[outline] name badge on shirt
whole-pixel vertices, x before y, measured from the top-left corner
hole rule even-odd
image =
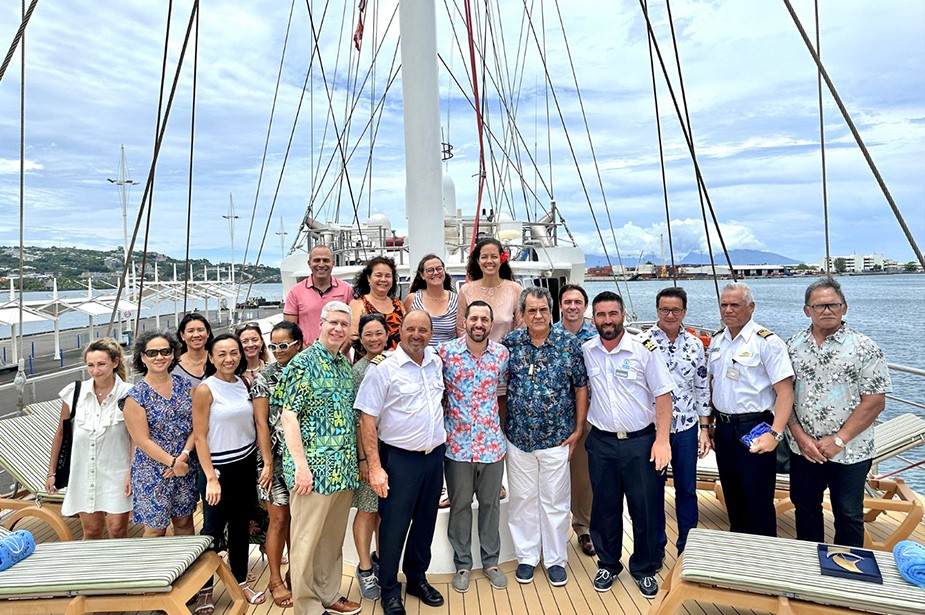
[[[734,367],[729,367],[726,372],[726,377],[731,380],[736,381],[740,380],[740,370]]]
[[[631,369],[615,368],[614,373],[617,378],[621,378],[631,380],[635,378],[635,371]]]

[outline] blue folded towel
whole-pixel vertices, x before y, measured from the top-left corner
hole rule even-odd
[[[18,530],[0,539],[0,571],[6,570],[23,559],[32,554],[35,550],[35,542],[31,532],[24,530]]]
[[[910,540],[904,540],[896,544],[893,553],[897,567],[901,575],[909,582],[921,588],[925,588],[925,546]]]

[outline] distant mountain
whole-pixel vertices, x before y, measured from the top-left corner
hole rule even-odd
[[[795,265],[802,262],[773,252],[744,249],[730,250],[730,258],[734,265],[758,265],[762,264]],[[640,257],[628,257],[624,254],[623,263],[625,267],[636,267],[638,263],[644,264],[648,262],[659,265],[661,264],[661,258],[654,254],[645,254]],[[703,253],[692,252],[678,261],[680,265],[694,265],[709,264],[709,258]],[[586,255],[586,267],[599,267],[608,265],[607,259],[603,256],[593,255]],[[717,264],[725,264],[725,256],[720,252],[713,257]],[[620,266],[615,253],[611,253],[611,261],[614,266]],[[666,263],[669,256],[666,255]]]

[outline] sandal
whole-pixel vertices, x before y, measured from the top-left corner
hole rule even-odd
[[[500,489],[499,496],[499,500],[504,500],[507,496],[508,494],[506,489],[503,484]]]
[[[196,602],[196,606],[193,612],[196,615],[212,615],[214,612],[215,606],[212,600],[212,590],[203,590],[199,592]]]
[[[249,604],[256,605],[263,604],[266,600],[264,592],[257,592],[249,586],[247,582],[239,583],[239,586],[244,594],[245,599]]]
[[[443,487],[441,493],[441,498],[438,504],[438,508],[443,509],[450,508],[451,504],[451,501],[447,495],[447,491],[446,487]]]
[[[286,586],[285,581],[282,580],[269,583],[268,587],[275,605],[282,608],[288,608],[292,607],[292,593]]]

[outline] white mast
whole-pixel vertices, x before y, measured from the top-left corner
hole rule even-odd
[[[403,0],[399,5],[401,32],[402,80],[406,173],[406,212],[408,223],[410,265],[412,269],[427,252],[445,256],[440,136],[435,6],[433,0]]]

